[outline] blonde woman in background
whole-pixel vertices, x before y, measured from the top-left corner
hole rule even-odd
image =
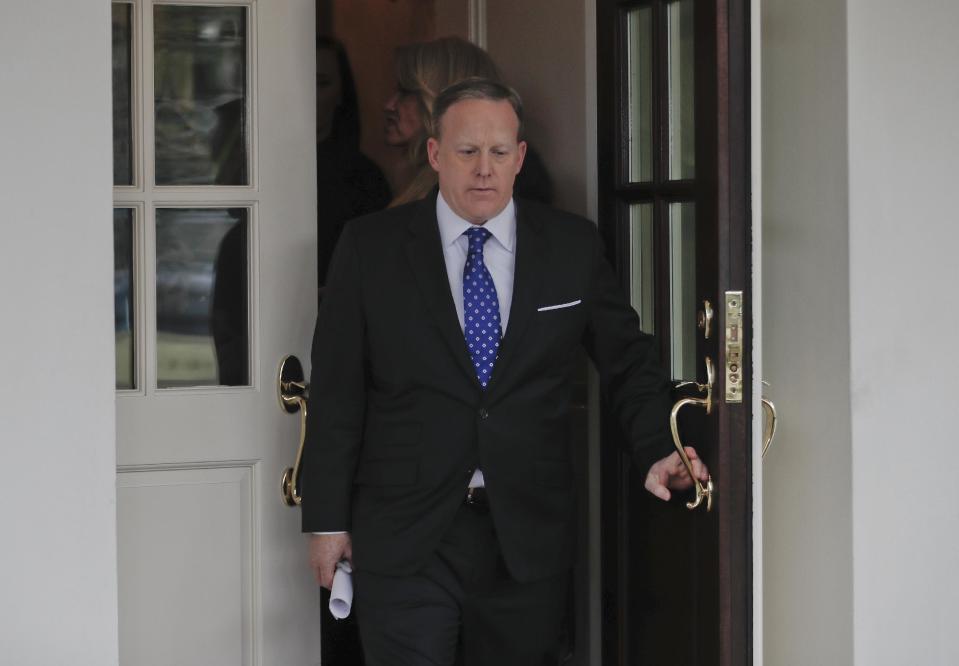
[[[444,37],[432,41],[400,46],[395,53],[396,90],[384,106],[385,119],[384,138],[387,145],[405,148],[407,156],[406,172],[396,179],[396,195],[390,205],[395,206],[418,200],[427,195],[437,185],[437,175],[427,161],[426,143],[433,130],[431,118],[435,99],[445,87],[471,77],[480,77],[502,82],[499,70],[487,52],[472,43],[458,37]],[[523,169],[516,180],[514,191],[517,197],[551,203],[552,189],[549,177],[539,157],[532,151],[528,151]]]

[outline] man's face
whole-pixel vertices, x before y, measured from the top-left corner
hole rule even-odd
[[[518,141],[518,119],[509,102],[477,99],[471,99],[454,103],[442,117],[438,138],[429,138],[427,147],[430,164],[438,173],[440,190],[453,211],[462,218],[474,224],[481,224],[500,213],[506,206],[512,196],[514,181],[522,166],[526,150],[526,143]]]

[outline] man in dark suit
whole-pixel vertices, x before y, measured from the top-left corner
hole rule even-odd
[[[646,488],[663,499],[692,484],[668,436],[669,384],[655,356],[653,339],[643,334],[604,257],[597,230],[589,221],[512,197],[512,185],[524,159],[521,101],[508,86],[473,78],[445,89],[434,104],[436,134],[428,143],[429,160],[439,175],[439,191],[423,200],[350,222],[335,252],[314,339],[308,435],[301,477],[303,530],[311,533],[311,563],[321,584],[329,587],[336,562],[346,558],[354,564],[355,605],[368,664],[389,666],[464,663],[468,666],[555,664],[574,540],[574,503],[566,426],[576,346],[583,344],[599,370],[611,403],[621,419],[635,463],[647,473]],[[695,474],[705,480],[708,472],[690,448]]]

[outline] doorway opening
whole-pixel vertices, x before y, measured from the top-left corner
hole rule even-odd
[[[543,48],[562,51],[538,20],[542,13],[530,11],[533,5],[566,14],[580,40],[586,35],[574,2],[560,10],[549,3],[530,3],[530,7],[516,7],[514,3],[431,0],[317,0],[318,89],[318,128],[321,124],[320,99],[330,80],[323,68],[321,49],[346,56],[348,71],[338,73],[339,99],[343,100],[342,82],[347,76],[354,91],[359,138],[355,150],[362,157],[345,160],[339,155],[327,165],[322,162],[332,152],[318,144],[318,218],[320,298],[325,264],[345,219],[334,219],[335,210],[352,217],[358,212],[335,203],[352,184],[344,185],[341,170],[345,161],[365,163],[368,172],[377,172],[366,180],[381,179],[388,184],[390,201],[397,201],[417,178],[418,166],[408,144],[397,140],[392,105],[405,92],[397,71],[397,49],[442,38],[451,38],[490,48],[479,59],[490,58],[500,77],[523,95],[527,116],[528,139],[532,147],[516,186],[518,195],[569,208],[584,215],[587,171],[583,159],[568,160],[561,153],[571,148],[556,125],[579,126],[580,137],[576,144],[582,152],[589,141],[579,119],[585,109],[565,103],[549,103],[554,95],[564,96],[563,90],[537,91],[529,82],[556,78],[525,55],[523,49],[534,48],[497,31],[488,45],[482,37],[487,25],[510,25],[527,34]],[[596,615],[598,590],[590,591],[588,450],[588,370],[583,354],[570,419],[572,458],[578,471],[577,488],[580,499],[580,531],[584,538],[579,546],[578,565],[570,581],[571,613],[567,623],[565,664],[589,664],[590,615]],[[355,626],[323,617],[324,656],[332,663],[360,663]],[[453,69],[467,75],[485,74],[483,63],[464,64],[461,60]],[[582,43],[570,55],[579,70],[586,71]],[[576,184],[578,201],[562,188],[564,178]],[[582,90],[565,91],[565,98],[582,99]],[[463,57],[463,47],[451,45],[452,58]],[[557,169],[556,164],[576,164],[573,174],[567,165]],[[575,83],[585,89],[585,78]]]

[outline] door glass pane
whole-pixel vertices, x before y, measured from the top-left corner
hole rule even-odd
[[[669,205],[670,311],[671,367],[674,380],[695,380],[697,369],[696,362],[697,310],[696,287],[696,242],[695,203],[674,203]]]
[[[136,389],[136,349],[134,257],[134,208],[115,208],[113,214],[114,250],[114,289],[115,315],[116,389]]]
[[[629,230],[629,258],[630,300],[640,319],[640,329],[652,335],[655,331],[654,308],[655,304],[654,289],[653,206],[649,202],[642,204],[635,204],[630,207]]]
[[[693,178],[695,174],[694,62],[694,0],[675,0],[667,4],[668,30],[669,130],[669,176],[672,180]]]
[[[133,185],[132,85],[132,5],[125,3],[113,3],[112,8],[112,91],[113,113],[113,145],[114,185]]]
[[[634,182],[652,181],[652,8],[647,6],[630,10],[627,15],[627,32],[628,54],[627,72],[628,80],[628,101],[629,181]]]
[[[248,185],[247,80],[247,10],[242,7],[219,7],[158,5],[154,7],[155,79],[155,154],[156,184],[161,185]]]
[[[168,208],[156,210],[156,247],[157,388],[222,385],[236,386],[249,384],[248,213],[246,208]]]

